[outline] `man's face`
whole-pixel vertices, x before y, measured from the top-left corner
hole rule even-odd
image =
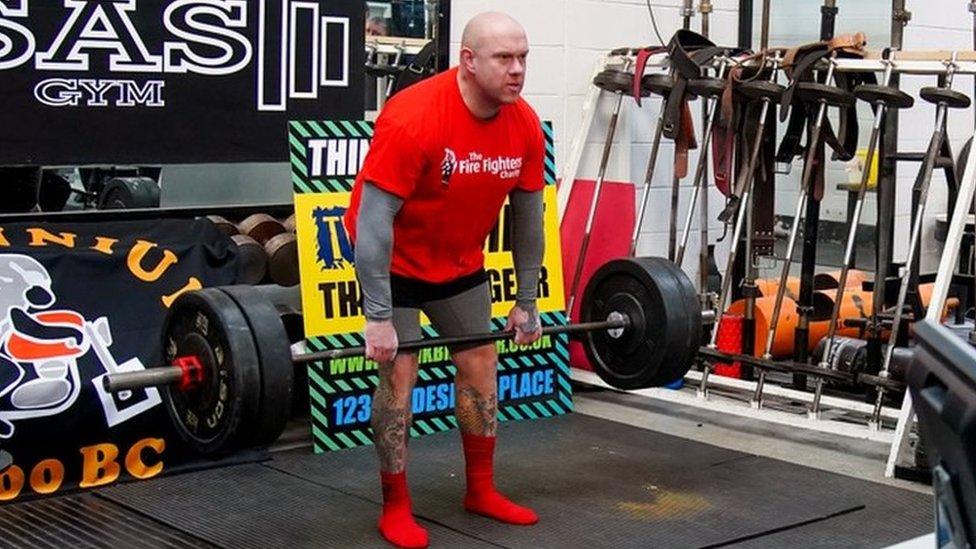
[[[381,22],[374,19],[368,19],[365,26],[365,33],[367,37],[376,36],[387,36],[386,26]]]
[[[514,103],[519,97],[524,85],[528,47],[527,41],[523,33],[515,31],[487,37],[477,50],[472,52],[475,79],[484,95],[500,104]]]

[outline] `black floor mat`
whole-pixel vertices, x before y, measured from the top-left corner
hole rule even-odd
[[[456,529],[510,547],[612,546],[617,547],[699,547],[746,539],[759,543],[763,533],[837,520],[849,513],[869,514],[873,521],[854,532],[868,545],[899,541],[931,531],[931,497],[765,458],[754,456],[576,414],[543,421],[502,424],[498,452],[498,484],[514,499],[532,506],[541,514],[541,524],[523,529],[502,525],[464,513],[459,506],[463,485],[463,468],[457,432],[447,432],[412,442],[408,470],[416,512]],[[266,465],[379,502],[371,447],[320,456],[278,456]],[[890,508],[911,507],[911,512],[891,514]]]
[[[744,540],[731,546],[742,549],[797,547],[816,549],[859,549],[867,547],[882,547],[894,544],[932,532],[934,525],[933,521],[932,498],[921,494],[871,483],[858,483],[858,488],[864,492],[865,508],[851,513],[807,525],[769,534],[749,540]]]
[[[415,511],[430,533],[433,547],[816,547],[880,547],[931,532],[931,500],[929,496],[670,436],[578,414],[545,420],[502,424],[497,455],[497,482],[505,493],[539,511],[541,523],[530,527],[507,526],[463,512],[460,503],[464,487],[463,461],[456,431],[411,440],[409,472]],[[115,517],[88,525],[92,532],[104,527],[104,546],[144,546],[159,538],[157,546],[257,548],[282,547],[385,547],[375,528],[381,500],[373,448],[367,447],[316,456],[300,450],[276,455],[269,461],[195,472],[106,488],[95,494],[54,498],[51,505],[102,504],[96,515]],[[41,518],[30,506],[50,503],[46,500],[0,507],[0,524],[13,529],[0,544],[24,539],[42,547],[84,546],[79,525],[64,518],[89,512],[61,509],[61,522]],[[138,543],[130,542],[133,530],[148,533]]]
[[[221,547],[239,549],[300,548],[320,548],[387,547],[375,529],[380,505],[261,465],[241,465],[158,479],[151,482],[123,485],[101,491],[100,495],[114,502],[150,515],[163,523],[177,527],[198,538],[207,540]],[[483,548],[491,545],[429,522],[422,522],[439,544],[450,547]]]
[[[128,549],[157,548],[180,549],[213,548],[214,546],[178,530],[131,512],[120,506],[91,494],[82,494],[28,502],[0,507],[0,547],[24,549],[31,548],[59,549],[67,547],[76,548],[124,548]]]

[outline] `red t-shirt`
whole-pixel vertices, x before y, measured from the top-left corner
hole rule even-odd
[[[395,219],[391,274],[432,283],[447,282],[473,273],[484,266],[483,245],[509,192],[516,189],[532,192],[543,189],[544,144],[540,120],[524,99],[504,107],[489,121],[475,117],[463,102],[454,68],[415,84],[398,93],[386,104],[375,124],[373,138],[363,167],[358,174],[344,221],[350,237],[355,241],[355,228],[363,183],[367,181],[405,200]]]

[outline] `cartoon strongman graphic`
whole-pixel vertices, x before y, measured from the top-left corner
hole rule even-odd
[[[78,359],[93,349],[104,371],[111,372],[144,368],[137,359],[131,359],[121,366],[116,364],[108,350],[113,342],[107,318],[101,317],[90,323],[82,314],[72,310],[53,308],[57,297],[53,294],[51,277],[44,266],[31,257],[15,254],[0,254],[0,438],[10,438],[15,431],[14,421],[56,415],[67,409],[76,401],[81,389]],[[107,395],[99,393],[110,427],[158,403],[158,393],[144,393],[135,408],[125,409]],[[132,398],[124,394],[121,399]]]

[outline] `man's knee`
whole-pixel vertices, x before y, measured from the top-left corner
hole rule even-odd
[[[409,395],[416,381],[417,377],[418,364],[417,355],[413,353],[400,353],[394,359],[393,363],[380,368],[379,371],[381,379],[390,385],[394,392],[398,395]]]
[[[452,357],[458,369],[459,374],[477,374],[494,375],[497,368],[497,353],[494,345],[484,345],[454,353]]]

